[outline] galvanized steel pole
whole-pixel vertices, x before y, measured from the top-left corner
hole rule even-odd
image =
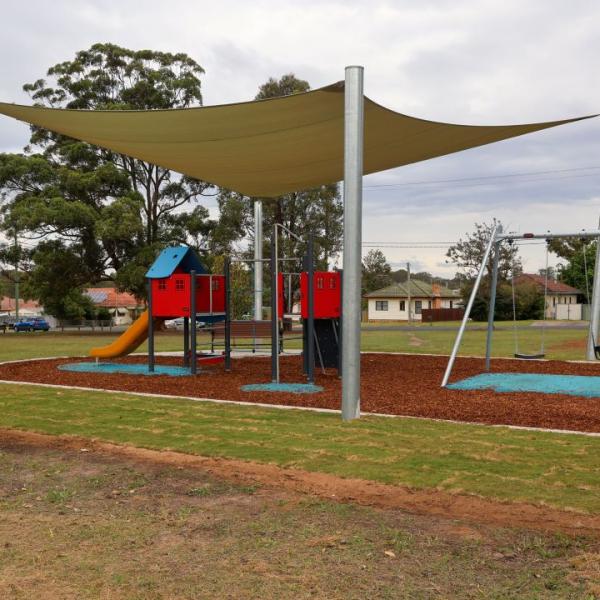
[[[497,290],[498,273],[500,253],[500,241],[495,241],[493,246],[494,252],[492,275],[490,290],[486,344],[486,356],[485,367],[486,371],[490,371],[491,359],[491,352],[494,322],[495,306]],[[499,225],[497,230],[500,234],[502,231],[502,226]]]
[[[596,360],[595,346],[600,344],[598,337],[600,330],[600,236],[597,240],[596,253],[593,282],[592,299],[590,309],[590,323],[588,337],[586,356],[587,360]]]
[[[441,386],[444,387],[447,385],[462,339],[472,308],[476,296],[482,280],[492,247],[496,240],[497,227],[495,227],[492,232],[490,240],[486,248],[478,274],[475,282],[456,338],[443,378]]]
[[[255,200],[254,203],[254,319],[258,321],[263,319],[263,266],[262,259],[263,255],[262,250],[263,239],[262,226],[262,200]]]
[[[343,242],[343,307],[342,388],[342,418],[347,421],[360,417],[360,356],[361,312],[361,254],[362,232],[362,192],[364,119],[363,66],[348,66],[345,70],[344,154],[344,173],[343,196],[344,205]]]

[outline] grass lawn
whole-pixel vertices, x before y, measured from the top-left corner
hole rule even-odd
[[[90,348],[110,343],[119,334],[81,334],[53,332],[49,333],[14,333],[0,334],[0,361],[53,356],[83,356],[88,354]],[[435,326],[423,325],[416,331],[392,330],[363,330],[362,335],[362,351],[368,351],[449,354],[456,335],[456,331],[444,331]],[[584,359],[587,331],[583,329],[574,330],[548,327],[545,333],[546,354],[548,358],[571,360]],[[485,331],[467,330],[464,336],[460,354],[470,356],[483,355],[485,351]],[[494,333],[493,355],[499,357],[511,357],[514,351],[513,331],[509,328]],[[155,351],[182,351],[182,332],[174,333],[159,333],[155,340]],[[538,327],[519,332],[520,350],[527,352],[538,352],[542,334]],[[208,348],[208,335],[199,333],[198,339],[199,349]],[[300,341],[295,340],[285,343],[286,348],[300,348]],[[146,352],[148,346],[144,343],[136,352]],[[245,345],[250,345],[250,339]]]
[[[341,423],[337,415],[150,398],[105,393],[32,387],[5,384],[0,387],[0,426],[58,435],[69,434],[156,449],[171,449],[187,453],[250,460],[419,488],[434,488],[504,500],[521,500],[600,515],[600,438],[519,431],[502,428],[450,424],[418,419],[371,417],[347,424]]]
[[[250,485],[228,483],[197,469],[160,467],[88,453],[4,446],[0,451],[0,597],[27,600],[31,598],[228,599],[295,600],[326,598],[331,600],[472,598],[591,599],[598,587],[598,543],[587,539],[461,524],[432,517],[341,504]]]

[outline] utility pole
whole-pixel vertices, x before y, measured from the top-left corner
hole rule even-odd
[[[18,237],[17,230],[15,227],[14,234],[14,240],[15,262],[15,313],[15,317],[18,322],[19,319],[19,297],[20,293],[19,286],[19,260]]]
[[[408,322],[411,323],[412,321],[411,298],[411,279],[410,262],[407,262],[406,267],[407,265],[407,287],[408,301],[407,305],[408,315]]]

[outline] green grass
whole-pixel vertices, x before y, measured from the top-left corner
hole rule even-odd
[[[40,333],[0,334],[0,361],[55,356],[86,356],[92,347],[106,345],[120,334],[101,334],[60,332]],[[438,324],[420,326],[418,331],[405,331],[401,329],[391,331],[367,330],[362,331],[362,351],[449,354],[456,335],[456,331],[440,331]],[[576,360],[585,358],[586,330],[570,330],[548,327],[545,333],[547,358]],[[493,355],[499,357],[512,357],[514,350],[514,341],[510,323],[499,323],[498,326],[507,328],[494,333]],[[471,356],[484,355],[486,332],[468,329],[464,336],[460,354]],[[155,339],[155,351],[181,351],[183,345],[182,332],[159,333]],[[542,334],[538,327],[519,332],[520,350],[527,352],[538,352]],[[208,335],[199,333],[198,342],[199,349],[209,348]],[[298,339],[284,343],[286,348],[294,349],[301,348]],[[135,352],[146,352],[148,345],[144,344]],[[251,345],[251,340],[237,340],[239,344]],[[521,322],[519,326],[524,327],[532,322]],[[446,323],[442,325],[457,325],[457,323]],[[292,337],[299,337],[296,332]]]
[[[291,410],[277,410],[140,397],[114,393],[87,392],[5,384],[0,387],[0,426],[57,435],[69,434],[156,449],[170,449],[193,454],[250,460],[418,488],[434,488],[511,501],[526,501],[600,514],[600,438],[442,423],[429,420],[371,417],[344,424],[338,416]]]
[[[107,345],[118,337],[119,333],[107,334],[101,334],[61,332],[34,332],[16,334],[12,333],[0,334],[0,361],[57,356],[87,356],[92,347]],[[169,334],[157,334],[155,341],[155,348],[156,352],[165,351],[181,351],[183,346],[183,339],[182,334]],[[199,349],[206,345],[207,336],[199,334]],[[143,343],[135,352],[147,352],[147,344]]]

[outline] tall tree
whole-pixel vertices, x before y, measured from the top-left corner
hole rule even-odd
[[[391,267],[382,251],[377,249],[371,249],[362,261],[362,294],[364,294],[387,286],[393,284],[392,272]]]
[[[23,155],[0,155],[0,189],[5,228],[15,226],[31,238],[63,240],[61,249],[53,244],[42,245],[36,255],[41,264],[46,262],[39,253],[53,254],[62,259],[64,251],[81,261],[81,277],[94,282],[116,271],[118,282],[135,293],[143,296],[143,272],[160,246],[177,241],[194,240],[212,226],[205,208],[191,204],[206,194],[216,193],[209,184],[181,176],[161,167],[93,146],[40,128],[32,127],[31,140]],[[188,107],[202,104],[201,83],[202,67],[185,53],[174,54],[148,50],[134,51],[111,44],[95,44],[89,49],[78,52],[73,60],[56,64],[48,70],[47,77],[23,86],[38,105],[76,109],[160,109]]]
[[[475,223],[475,230],[449,248],[446,255],[468,279],[473,279],[479,270],[494,229],[500,222],[495,219],[490,223]],[[500,245],[499,276],[500,280],[506,279],[514,272],[518,275],[522,270],[522,264],[518,254],[518,248],[516,244],[504,243]],[[487,280],[490,280],[492,272],[492,263],[490,259],[486,266]]]

